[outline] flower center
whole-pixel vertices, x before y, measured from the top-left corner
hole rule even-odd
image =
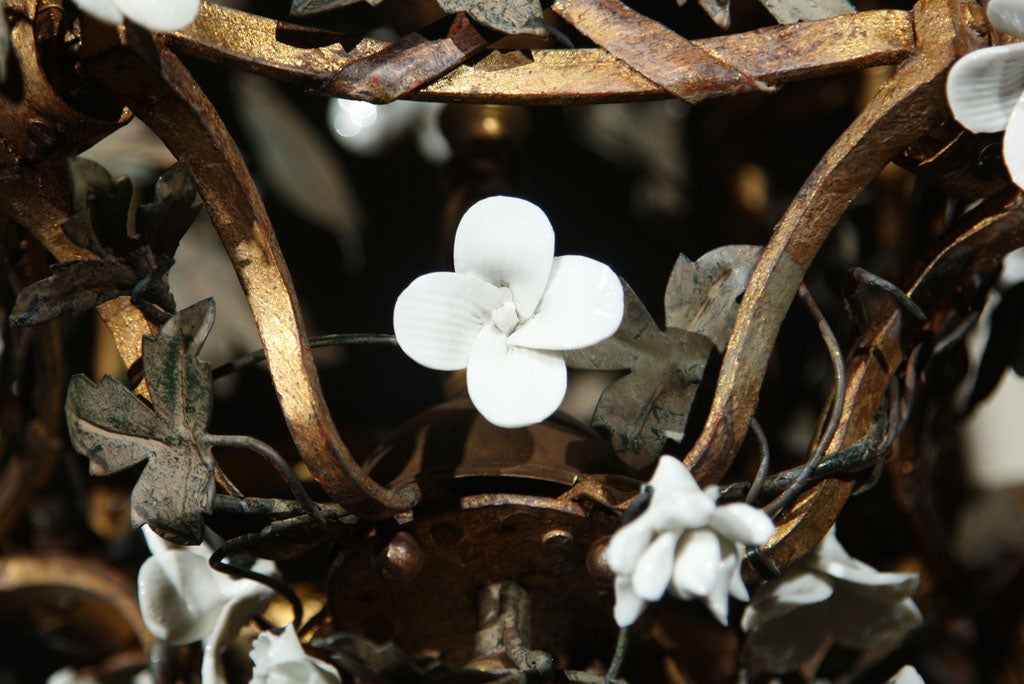
[[[491,320],[495,327],[503,334],[508,335],[514,331],[520,322],[514,302],[507,302],[492,311]]]

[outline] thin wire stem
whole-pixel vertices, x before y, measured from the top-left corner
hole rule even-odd
[[[278,452],[265,443],[253,437],[241,435],[209,435],[208,438],[212,446],[240,448],[252,451],[263,457],[277,472],[285,482],[292,493],[312,518],[326,530],[331,532],[332,528],[317,505],[311,498],[299,480],[290,466]]]
[[[241,515],[258,515],[276,519],[286,519],[304,515],[307,511],[301,503],[290,499],[284,499],[253,497],[236,498],[229,495],[215,494],[213,504],[213,510],[217,513]],[[322,503],[316,502],[316,506],[328,520],[334,523],[350,524],[356,522],[357,518],[336,503]]]
[[[332,334],[310,338],[310,346],[316,348],[330,346],[365,344],[397,345],[397,341],[394,335],[388,334]],[[265,350],[258,349],[237,358],[214,369],[212,375],[214,380],[233,373],[265,360]]]
[[[629,627],[622,627],[619,631],[616,643],[614,655],[604,680],[605,684],[613,684],[618,677],[624,663],[629,641]]]
[[[242,492],[233,482],[222,469],[219,464],[215,462],[214,468],[215,481],[232,497],[239,499],[245,498]]]
[[[752,418],[750,424],[751,430],[755,436],[758,442],[760,450],[760,461],[758,469],[749,491],[745,499],[748,504],[754,502],[760,494],[768,474],[770,462],[770,450],[766,435],[756,418]]]
[[[214,551],[209,560],[210,567],[218,571],[233,577],[253,580],[270,588],[286,599],[292,606],[294,615],[293,623],[297,630],[301,625],[303,618],[303,607],[301,601],[292,589],[276,578],[228,563],[222,562],[225,557],[239,553],[245,548],[263,539],[263,535],[257,533],[241,535],[225,542],[222,546]]]
[[[837,338],[805,285],[801,283],[798,294],[816,321],[832,362],[835,376],[834,398],[830,416],[824,431],[816,443],[811,456],[792,485],[764,509],[768,514],[774,516],[789,505],[805,486],[824,457],[828,445],[837,431],[844,405],[846,389],[846,380],[844,360]]]
[[[879,289],[891,295],[901,306],[918,320],[923,322],[927,320],[927,315],[904,291],[889,281],[860,267],[855,267],[849,272],[860,283]]]

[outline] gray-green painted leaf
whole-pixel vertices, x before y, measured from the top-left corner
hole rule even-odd
[[[856,7],[847,0],[760,0],[761,4],[767,9],[780,24],[784,24],[828,18],[845,14],[856,12]]]
[[[64,314],[79,315],[107,301],[130,293],[137,280],[134,271],[122,262],[114,259],[67,261],[52,267],[52,275],[25,287],[19,293],[9,318],[10,325],[14,327],[34,326],[46,323]]]
[[[378,5],[382,0],[293,0],[291,5],[290,12],[291,16],[309,16],[319,14],[362,2],[372,5]]]
[[[739,306],[738,300],[746,288],[752,271],[762,251],[762,247],[746,245],[728,245],[708,252],[693,263],[681,254],[670,276],[665,295],[666,326],[701,334],[710,339],[719,351],[723,351],[734,326]]]
[[[70,381],[65,410],[72,446],[90,459],[90,470],[97,474],[114,473],[146,460],[146,464],[132,492],[132,520],[135,525],[146,523],[175,543],[194,544],[201,542],[204,527],[201,513],[210,511],[214,492],[214,462],[206,432],[212,400],[210,367],[196,356],[212,326],[215,314],[213,299],[206,299],[179,313],[164,325],[155,337],[144,337],[143,356],[145,375],[155,407],[151,409],[111,377],[106,377],[96,385],[80,374]]]
[[[548,35],[543,18],[543,11],[539,0],[437,0],[440,7],[449,15],[464,11],[477,22],[501,32],[512,35],[519,34]]]
[[[613,383],[603,393],[593,414],[592,425],[606,431],[620,459],[632,468],[641,469],[648,467],[660,456],[669,433],[681,433],[685,428],[690,408],[712,347],[711,342],[701,335],[677,329],[661,330],[631,288],[623,281],[626,305],[623,322],[615,336],[590,348],[566,353],[567,363],[574,368],[596,370],[629,370],[628,374]]]

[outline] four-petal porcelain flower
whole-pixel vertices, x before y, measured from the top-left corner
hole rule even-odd
[[[75,0],[75,4],[82,10],[97,19],[110,24],[118,24],[127,19],[151,31],[162,32],[176,31],[189,25],[195,19],[201,0]]]
[[[567,370],[562,351],[588,347],[616,333],[622,318],[625,299],[619,278],[608,266],[583,256],[554,256],[554,233],[547,218],[538,206],[521,199],[496,195],[476,203],[463,215],[454,240],[454,272],[434,272],[417,278],[400,295],[394,308],[394,327],[398,344],[413,360],[431,369],[451,371],[466,368],[469,396],[480,413],[493,424],[503,427],[520,427],[540,422],[553,413],[565,397]]]
[[[836,537],[834,527],[814,551],[798,561],[782,577],[768,582],[758,589],[743,615],[741,625],[748,634],[741,657],[748,665],[775,673],[792,672],[818,650],[830,635],[841,645],[854,649],[894,647],[911,630],[921,624],[922,616],[911,597],[918,585],[918,575],[914,573],[879,572],[870,566],[849,556]]]
[[[263,612],[275,594],[265,585],[249,579],[234,579],[210,567],[208,562],[213,550],[206,544],[199,546],[180,546],[168,542],[144,525],[143,531],[152,556],[141,565],[138,578],[138,591],[140,607],[145,624],[154,637],[175,646],[202,640],[204,651],[202,670],[202,684],[213,684],[223,681],[219,666],[219,656],[247,621]],[[260,559],[251,567],[253,571],[266,575],[277,573],[274,562]]]
[[[740,575],[740,567],[745,545],[761,545],[771,538],[775,525],[763,511],[744,503],[717,505],[718,487],[710,486],[702,491],[688,470],[678,459],[667,455],[661,457],[649,484],[652,494],[647,510],[613,534],[606,551],[608,564],[615,574],[615,619],[619,626],[626,627],[634,623],[648,603],[660,600],[667,590],[680,599],[700,599],[722,624],[727,624],[729,595],[743,601],[749,600],[749,595]]]
[[[1005,131],[1003,143],[1003,157],[1013,181],[1019,186],[1024,187],[1024,42],[983,48],[967,54],[953,65],[947,80],[947,98],[954,117],[966,128],[976,133]],[[1000,32],[1019,38],[1024,36],[1024,0],[991,0],[986,7],[991,25]]]
[[[340,679],[334,667],[305,653],[293,626],[289,624],[280,636],[268,631],[261,632],[254,641],[250,656],[254,664],[252,684],[340,684]]]

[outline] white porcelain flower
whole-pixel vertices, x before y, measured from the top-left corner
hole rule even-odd
[[[911,665],[905,665],[892,677],[887,682],[887,684],[925,684],[925,681],[918,671]]]
[[[253,580],[232,578],[209,567],[208,560],[213,550],[206,544],[198,546],[179,546],[166,541],[146,526],[142,527],[151,555],[142,565],[138,577],[138,591],[141,613],[147,627],[153,636],[172,645],[180,645],[202,640],[204,651],[202,670],[202,684],[213,684],[223,681],[219,666],[219,656],[246,622],[263,611],[275,594],[270,588]],[[276,573],[276,566],[272,561],[260,559],[252,567],[253,571],[267,575]]]
[[[741,657],[748,665],[776,673],[792,672],[817,651],[831,635],[839,644],[852,649],[883,648],[894,646],[911,630],[920,625],[923,617],[911,597],[918,585],[918,575],[914,573],[879,572],[870,566],[849,556],[836,537],[834,527],[813,552],[795,563],[782,577],[768,582],[758,589],[743,615],[741,625],[748,634]]]
[[[443,164],[451,158],[452,150],[441,130],[440,117],[445,105],[440,103],[400,100],[380,105],[359,101],[333,98],[328,101],[327,116],[329,129],[340,146],[347,151],[358,156],[376,156],[410,135],[414,136],[417,148],[424,159],[435,165]]]
[[[394,309],[394,328],[399,346],[415,361],[431,369],[450,371],[466,368],[469,396],[480,413],[493,424],[504,427],[520,427],[542,421],[557,409],[566,392],[566,365],[561,351],[588,347],[614,334],[622,319],[624,302],[622,286],[616,274],[606,265],[583,256],[554,256],[554,233],[547,218],[538,206],[521,199],[496,195],[476,203],[463,216],[454,239],[454,272],[434,272],[417,278],[399,296]]]
[[[281,635],[266,631],[260,633],[254,641],[250,656],[254,664],[252,684],[340,684],[340,679],[334,667],[305,653],[293,626],[289,624]]]
[[[1024,187],[1024,42],[982,48],[968,54],[953,65],[947,80],[947,98],[954,117],[966,128],[976,133],[1005,131],[1003,143],[1003,157],[1013,181],[1019,186]],[[1024,37],[1024,0],[991,0],[986,7],[991,25],[1002,33],[1019,38]]]
[[[749,595],[740,575],[740,567],[745,545],[761,545],[771,538],[775,525],[763,511],[744,503],[717,505],[718,487],[710,486],[702,491],[688,470],[678,459],[667,455],[661,457],[649,484],[652,492],[648,508],[635,519],[622,527],[612,536],[606,551],[607,562],[615,574],[615,619],[620,627],[629,626],[638,618],[648,603],[660,600],[666,591],[683,600],[700,599],[723,625],[728,623],[728,602],[730,594],[741,601],[749,600]]]
[[[195,19],[201,0],[75,0],[75,4],[82,10],[97,19],[110,24],[119,24],[127,19],[151,31],[162,32],[176,31],[186,27]]]

